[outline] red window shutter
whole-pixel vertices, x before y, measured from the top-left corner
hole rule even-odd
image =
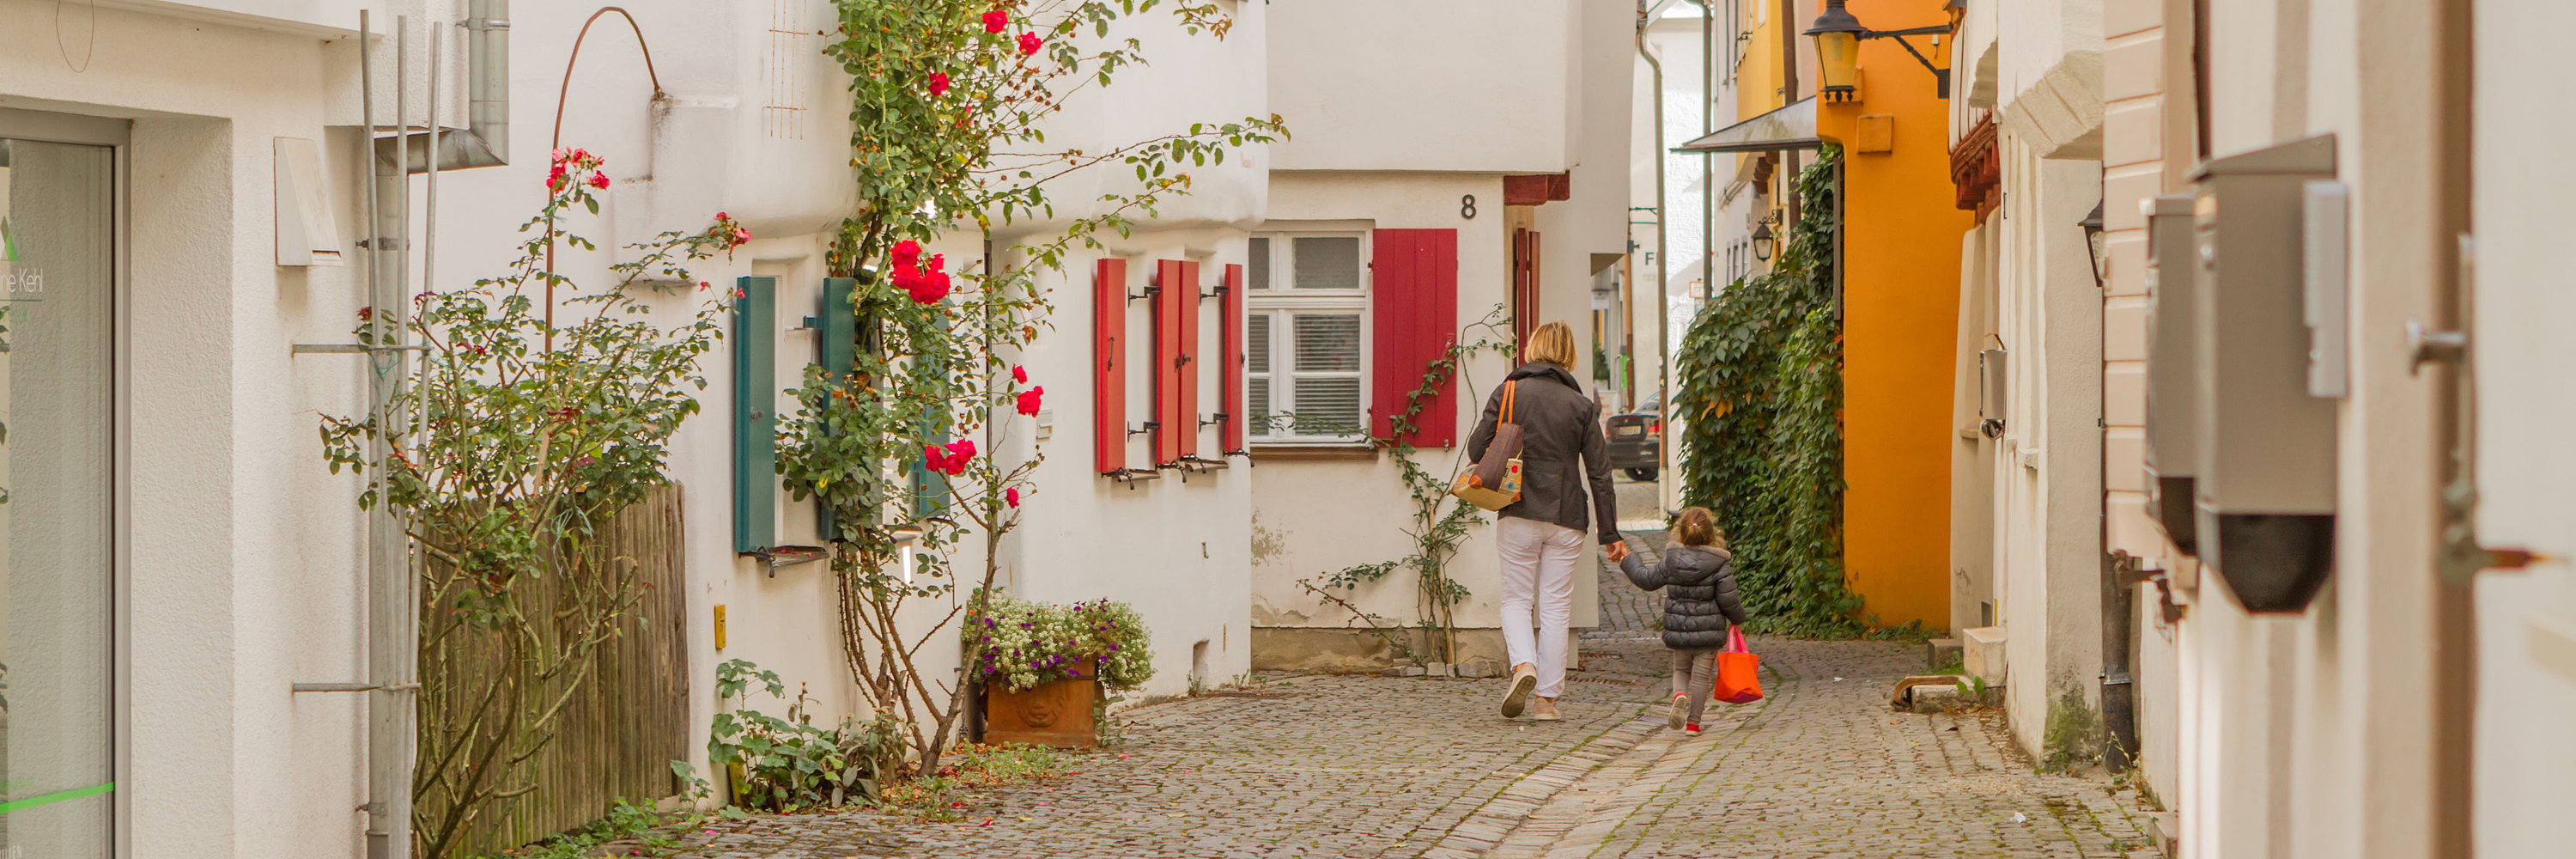
[[[1115,258],[1105,258],[1097,261],[1093,289],[1093,360],[1095,460],[1096,471],[1105,474],[1118,474],[1126,469],[1126,365],[1124,358],[1126,307],[1126,261]]]
[[[1152,371],[1153,375],[1153,417],[1156,427],[1152,434],[1154,463],[1159,467],[1177,464],[1182,454],[1182,436],[1195,430],[1195,416],[1184,417],[1181,409],[1182,367],[1185,357],[1180,334],[1184,299],[1195,301],[1195,290],[1186,277],[1187,263],[1175,260],[1158,260],[1154,279]]]
[[[1246,416],[1244,412],[1246,354],[1245,267],[1239,264],[1227,264],[1224,269],[1221,330],[1220,385],[1221,454],[1245,452]]]
[[[1455,229],[1380,229],[1373,234],[1371,416],[1371,433],[1382,440],[1392,438],[1391,420],[1407,411],[1409,394],[1420,386],[1430,365],[1445,356],[1457,337],[1457,234]],[[1447,448],[1456,444],[1456,385],[1454,377],[1444,381],[1414,420],[1414,445],[1426,448]]]
[[[1201,265],[1193,260],[1179,263],[1179,279],[1173,300],[1175,356],[1173,371],[1176,387],[1173,409],[1177,423],[1174,428],[1176,460],[1196,458],[1199,452],[1201,402],[1201,331],[1199,323],[1202,298],[1199,288]]]

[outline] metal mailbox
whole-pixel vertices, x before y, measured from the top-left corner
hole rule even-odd
[[[2198,470],[2193,304],[2197,272],[2193,259],[2193,195],[2166,195],[2140,202],[2147,229],[2146,275],[2148,348],[2146,364],[2146,408],[2144,422],[2144,454],[2148,512],[2179,551],[2195,553],[2194,476]]]
[[[2304,250],[2307,183],[2335,177],[2335,144],[2332,136],[2319,136],[2211,160],[2195,171],[2194,236],[2197,275],[2192,302],[2197,471],[2194,475],[2196,552],[2248,611],[2260,613],[2303,612],[2332,573],[2335,523],[2337,402],[2311,395]]]

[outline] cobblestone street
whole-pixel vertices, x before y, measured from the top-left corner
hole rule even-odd
[[[1714,703],[1707,735],[1690,739],[1664,727],[1660,705],[1668,689],[1663,651],[1644,623],[1654,612],[1653,600],[1604,572],[1604,628],[1587,633],[1560,724],[1507,723],[1493,712],[1500,682],[1363,676],[1274,676],[1255,689],[1150,705],[1125,713],[1125,743],[1083,759],[1073,775],[988,794],[965,823],[919,823],[857,813],[772,817],[716,825],[688,836],[692,859],[879,856],[1104,859],[1131,857],[1549,857],[2150,857],[2136,795],[2096,779],[2034,774],[1993,714],[1933,716],[1892,713],[1885,703],[1890,682],[1921,665],[1919,644],[1753,640],[1765,659],[1767,700],[1738,708]]]

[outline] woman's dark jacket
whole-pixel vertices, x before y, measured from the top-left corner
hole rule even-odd
[[[1674,544],[1666,549],[1659,564],[1647,569],[1635,553],[1623,559],[1622,570],[1633,583],[1648,591],[1669,587],[1664,603],[1662,640],[1668,648],[1679,650],[1717,650],[1727,645],[1727,623],[1744,624],[1745,614],[1740,601],[1730,554],[1721,549]]]
[[[1601,544],[1620,541],[1616,523],[1612,478],[1598,404],[1585,394],[1572,374],[1557,365],[1542,362],[1525,365],[1508,374],[1507,383],[1518,381],[1513,422],[1523,428],[1523,474],[1520,500],[1498,511],[1499,515],[1552,523],[1579,531],[1596,524]],[[1481,461],[1495,434],[1505,386],[1498,386],[1489,398],[1480,421],[1469,441],[1468,456],[1474,461]],[[1585,486],[1588,479],[1592,516],[1588,522]]]

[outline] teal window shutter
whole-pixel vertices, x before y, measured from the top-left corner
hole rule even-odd
[[[817,364],[835,383],[845,385],[855,370],[858,325],[855,295],[858,280],[851,278],[825,278],[822,289],[820,315],[814,326],[818,335]],[[828,504],[816,497],[817,534],[826,542],[839,538],[836,519]]]
[[[733,540],[736,553],[747,553],[770,548],[776,534],[776,405],[779,388],[775,380],[776,320],[776,278],[764,276],[738,277],[732,329],[733,435]]]

